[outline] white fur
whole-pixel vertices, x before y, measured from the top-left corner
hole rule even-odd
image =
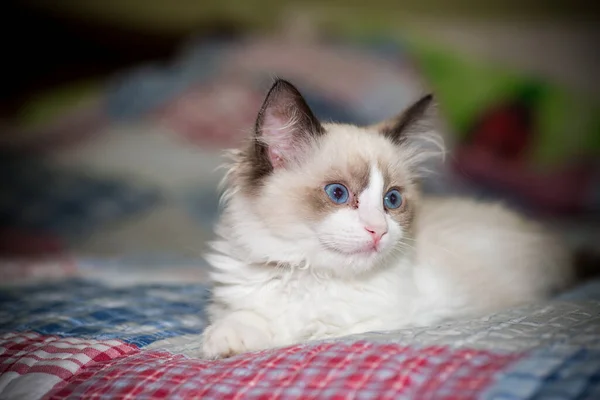
[[[401,149],[391,146],[386,140],[349,126],[335,126],[320,143],[303,166],[289,166],[267,177],[259,197],[251,199],[231,187],[217,232],[221,239],[212,244],[214,251],[207,258],[213,269],[213,304],[208,308],[211,324],[203,336],[203,352],[205,357],[213,358],[318,339],[337,337],[360,332],[397,329],[439,323],[448,319],[465,318],[545,298],[554,290],[564,288],[572,279],[567,251],[560,242],[539,227],[501,206],[464,199],[419,199],[414,193],[415,218],[411,234],[383,209],[384,180],[375,160],[384,161],[396,172],[408,162]],[[290,187],[310,186],[309,176],[317,176],[328,168],[333,155],[343,160],[352,150],[357,158],[371,160],[369,186],[360,194],[358,208],[342,207],[321,220],[306,219],[299,214],[297,194],[290,194]],[[386,231],[376,251],[370,251],[372,239],[366,225]],[[407,147],[405,153],[410,156],[416,153]],[[412,190],[408,179],[403,185]]]
[[[258,220],[246,214],[243,225],[236,226],[238,237],[233,241],[222,240],[214,244],[216,252],[208,258],[214,269],[213,280],[222,284],[214,288],[215,303],[210,310],[212,325],[204,335],[203,350],[206,357],[214,357],[285,345],[308,340],[328,338],[369,331],[388,330],[438,323],[450,318],[466,317],[541,298],[549,287],[569,283],[565,250],[544,236],[527,230],[519,231],[517,220],[503,208],[456,199],[444,200],[426,200],[421,213],[432,217],[421,218],[419,243],[406,246],[416,248],[415,262],[408,256],[398,256],[385,268],[365,271],[356,278],[335,276],[328,271],[312,268],[310,264],[311,244],[304,250],[305,243],[293,243],[270,235]],[[263,265],[270,260],[283,260],[287,265],[280,268]],[[390,224],[389,236],[402,234],[398,224]],[[324,264],[329,259],[327,253],[321,252],[315,262]],[[366,265],[371,255],[347,255],[348,259],[362,257]],[[244,205],[234,203],[240,213],[244,213]]]
[[[386,233],[388,229],[388,223],[386,220],[386,216],[383,208],[382,195],[384,188],[384,182],[382,174],[376,166],[372,164],[370,171],[370,177],[369,184],[364,192],[359,197],[359,204],[358,213],[361,221],[364,225],[365,228],[371,228],[382,233]]]
[[[410,326],[415,288],[410,279],[405,279],[410,272],[407,263],[399,263],[384,274],[369,274],[360,280],[349,280],[335,279],[327,275],[315,275],[315,271],[309,268],[278,269],[238,262],[233,258],[224,257],[218,260],[210,260],[217,270],[215,278],[223,283],[222,274],[234,285],[214,288],[214,296],[227,299],[228,311],[214,307],[210,311],[216,323],[204,333],[203,351],[206,357],[214,358],[234,353],[287,345],[301,341],[334,337],[349,334],[395,327]],[[251,325],[255,328],[248,331],[247,325]],[[237,336],[231,334],[232,330],[237,331]],[[225,344],[224,336],[230,345]],[[235,326],[244,326],[242,330]],[[219,244],[227,246],[224,241]]]

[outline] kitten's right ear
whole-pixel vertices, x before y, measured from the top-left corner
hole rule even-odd
[[[301,94],[292,84],[279,78],[270,89],[260,110],[256,121],[255,130],[256,141],[255,150],[261,161],[269,163],[271,169],[282,167],[291,162],[299,161],[308,150],[314,138],[323,134],[324,130],[320,123],[314,115]]]
[[[434,107],[434,99],[432,94],[427,94],[418,100],[397,116],[381,123],[375,128],[396,143],[402,143],[409,137],[431,128],[433,118],[435,117],[432,115]]]

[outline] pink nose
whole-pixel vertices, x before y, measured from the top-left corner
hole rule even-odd
[[[371,237],[372,237],[375,244],[377,244],[381,239],[383,235],[387,233],[387,230],[370,227],[365,227],[365,230],[370,233]]]

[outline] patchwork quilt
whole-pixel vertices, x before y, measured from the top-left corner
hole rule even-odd
[[[334,340],[308,343],[212,361],[199,359],[200,335],[207,323],[203,312],[208,290],[199,266],[164,264],[161,275],[153,266],[123,262],[116,267],[92,261],[57,260],[28,267],[30,272],[44,279],[3,288],[0,295],[0,399],[125,398],[157,399],[168,398],[208,398],[290,399],[309,398],[340,399],[404,398],[422,399],[597,399],[600,392],[600,281],[581,287],[552,301],[511,310],[495,315],[423,329],[368,333]],[[162,277],[168,274],[180,278],[166,282]]]
[[[600,399],[600,282],[593,281],[550,301],[476,319],[419,329],[369,333],[325,341],[307,343],[214,361],[199,359],[200,336],[207,323],[204,310],[210,288],[201,256],[218,212],[218,186],[221,149],[237,143],[251,124],[273,74],[296,81],[320,117],[351,122],[372,122],[397,112],[419,92],[414,66],[399,50],[335,44],[306,45],[256,39],[243,42],[194,41],[168,66],[145,66],[121,73],[50,118],[14,127],[0,139],[0,399],[161,399],[166,398],[253,399]],[[433,181],[428,188],[440,191],[444,183]]]

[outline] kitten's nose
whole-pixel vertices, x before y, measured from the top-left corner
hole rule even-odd
[[[387,233],[387,230],[385,229],[375,227],[365,226],[365,230],[370,233],[373,239],[375,246],[380,241],[383,235]]]

